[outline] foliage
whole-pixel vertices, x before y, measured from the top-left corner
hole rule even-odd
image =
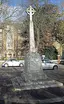
[[[51,46],[53,47],[47,47],[44,49],[44,53],[47,58],[52,59],[57,59],[58,52],[57,51],[55,48],[56,47]]]
[[[64,44],[64,20],[60,20],[56,22],[55,27],[55,31],[54,32],[56,33],[54,33],[56,37],[57,40],[63,44]]]

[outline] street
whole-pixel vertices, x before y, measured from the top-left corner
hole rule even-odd
[[[64,83],[64,65],[59,65],[59,66],[58,70],[52,70],[46,69],[48,70],[43,70],[46,75],[52,79],[59,81],[63,83]],[[10,76],[11,77],[19,74],[23,72],[24,69],[21,67],[12,67],[4,68],[6,67],[1,67],[0,70],[0,74],[3,74],[3,76],[5,72],[6,74],[6,76]],[[15,75],[15,73],[16,73],[16,74]]]
[[[2,67],[4,68],[0,68],[0,101],[3,99],[6,101],[7,98],[8,100],[6,104],[10,104],[8,103],[15,104],[52,104],[50,103],[55,104],[63,104],[64,102],[64,87],[48,88],[41,89],[37,90],[33,90],[21,91],[21,92],[19,91],[15,92],[10,90],[13,88],[12,82],[13,78],[17,78],[21,76],[23,71],[23,68],[19,67],[10,67],[6,68]],[[63,83],[64,85],[64,69],[62,65],[60,65],[58,70],[44,70],[44,72],[51,80],[53,79]],[[0,103],[0,104],[4,104],[5,103]],[[20,82],[21,84],[21,81],[19,78]]]
[[[64,83],[64,66],[63,65],[59,65],[59,69],[57,70],[44,70],[44,71],[47,75],[49,77],[52,79],[59,81],[63,83]]]

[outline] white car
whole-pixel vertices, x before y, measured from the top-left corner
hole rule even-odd
[[[42,64],[43,69],[54,69],[54,70],[58,69],[58,64],[50,61],[51,60],[44,60],[43,59]]]
[[[20,60],[12,59],[8,59],[10,60],[6,60],[2,65],[2,67],[6,67],[13,66],[23,66],[24,64],[24,60]]]

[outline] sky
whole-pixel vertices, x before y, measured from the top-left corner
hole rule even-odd
[[[9,0],[9,4],[15,6],[19,4],[23,4],[28,0]]]
[[[57,4],[59,5],[61,1],[62,2],[64,0],[50,0],[52,3]]]
[[[12,6],[16,6],[22,4],[20,5],[25,7],[29,5],[28,4],[27,2],[31,0],[9,0],[9,5]],[[59,9],[59,11],[60,11],[64,10],[64,0],[49,0],[49,3],[52,3],[58,5]],[[39,0],[42,1],[44,0]]]
[[[28,0],[9,0],[9,4],[10,6],[16,6],[21,4],[21,6],[27,7],[26,6],[28,6],[28,3],[27,2]],[[52,3],[58,5],[60,11],[64,10],[64,0],[49,0],[50,1],[50,3]],[[43,0],[40,0],[40,1],[43,1]],[[25,5],[27,5],[25,6]],[[29,0],[30,1],[30,0]]]
[[[24,4],[22,3],[27,3],[27,0],[9,0],[11,5],[15,5],[14,6],[18,4],[19,3],[20,5],[20,3]],[[60,3],[64,1],[64,0],[50,0],[50,2],[55,4],[60,5]],[[43,0],[41,0],[41,1],[42,1]]]

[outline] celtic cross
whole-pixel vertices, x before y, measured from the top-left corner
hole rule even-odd
[[[30,21],[32,21],[32,16],[35,12],[35,11],[32,7],[31,5],[28,9],[27,7],[27,12],[30,16]]]

